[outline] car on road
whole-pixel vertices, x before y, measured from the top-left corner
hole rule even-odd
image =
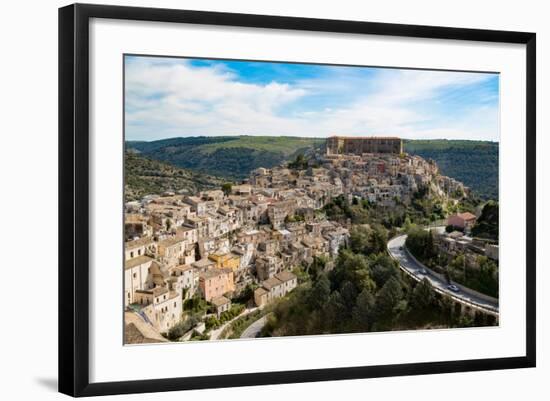
[[[401,246],[400,245],[399,250],[403,250],[403,246]]]
[[[454,292],[458,292],[460,291],[459,287],[453,284],[447,286],[448,289]]]

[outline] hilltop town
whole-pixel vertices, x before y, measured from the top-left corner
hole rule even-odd
[[[327,261],[325,268],[330,269],[340,250],[349,245],[351,222],[329,220],[322,209],[336,198],[341,197],[350,202],[359,199],[384,208],[410,204],[419,191],[438,198],[452,200],[469,196],[469,189],[459,181],[441,174],[435,162],[404,153],[401,139],[386,137],[329,137],[325,149],[271,169],[259,168],[252,171],[248,179],[236,184],[225,184],[220,188],[192,194],[177,191],[146,195],[141,200],[125,203],[124,291],[126,343],[135,343],[209,338],[208,331],[239,316],[259,310],[292,292],[300,284],[295,266],[308,266],[321,256]],[[464,224],[459,219],[472,219],[466,215],[456,215],[454,225]],[[199,311],[191,321],[186,310]]]

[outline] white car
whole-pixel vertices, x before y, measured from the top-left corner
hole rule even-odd
[[[446,287],[448,288],[448,289],[454,292],[458,292],[460,291],[459,287],[453,284]]]

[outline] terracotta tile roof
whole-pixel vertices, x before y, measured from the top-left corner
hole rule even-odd
[[[168,270],[172,271],[183,271],[192,270],[194,267],[191,265],[181,264],[183,265],[180,265],[173,267]]]
[[[469,220],[476,219],[476,216],[473,214],[469,212],[463,212],[465,213],[460,213],[459,216],[465,220]]]
[[[224,305],[231,302],[230,301],[230,300],[223,296],[219,296],[212,299],[211,302],[214,306],[218,307]]]
[[[128,269],[147,263],[153,260],[151,257],[146,256],[142,255],[132,259],[125,261],[125,270]]]
[[[165,286],[161,287],[155,287],[153,290],[153,296],[157,297],[158,296],[165,294],[169,292],[168,288]]]
[[[172,246],[176,244],[184,241],[184,239],[180,237],[174,237],[170,238],[166,238],[160,241],[159,242],[159,246],[162,246],[167,247]]]
[[[207,258],[202,258],[204,259],[201,259],[192,263],[192,267],[193,266],[200,269],[203,268],[207,268],[215,265],[215,262]]]
[[[148,237],[143,237],[138,239],[130,241],[125,242],[125,249],[130,249],[135,248],[153,243],[153,242],[152,238]]]
[[[264,281],[263,281],[262,285],[265,289],[269,290],[276,286],[281,285],[282,283],[280,280],[275,277],[272,277],[268,279]]]
[[[200,279],[207,279],[220,275],[225,275],[232,272],[232,270],[230,269],[218,269],[214,268],[212,269],[205,271],[207,272],[200,273]]]
[[[254,292],[255,295],[261,296],[265,294],[267,294],[267,292],[265,288],[261,287],[257,288]]]
[[[296,275],[289,271],[283,271],[275,275],[276,278],[282,282],[285,282],[290,281],[294,279],[296,279]]]

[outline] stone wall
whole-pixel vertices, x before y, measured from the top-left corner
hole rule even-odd
[[[364,153],[386,153],[399,154],[403,151],[401,138],[392,137],[346,137],[335,136],[327,138],[326,144],[327,155],[344,154],[350,154],[361,155]]]

